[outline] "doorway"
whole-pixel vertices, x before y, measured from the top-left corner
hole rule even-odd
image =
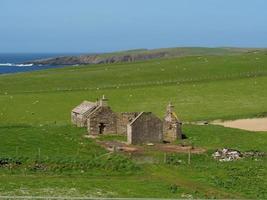
[[[105,125],[104,123],[100,123],[99,126],[99,134],[103,134],[106,126]]]

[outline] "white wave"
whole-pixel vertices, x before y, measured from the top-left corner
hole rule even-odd
[[[34,65],[32,64],[15,64],[15,66],[20,67],[32,67]]]
[[[11,63],[0,63],[0,66],[13,66],[13,64]]]
[[[35,64],[21,64],[7,63],[0,63],[0,66],[6,66],[10,67],[14,66],[19,67],[31,67]]]

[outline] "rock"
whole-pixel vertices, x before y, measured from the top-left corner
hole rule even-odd
[[[99,137],[100,136],[95,135],[91,135],[87,134],[83,136],[86,138],[95,139]]]
[[[181,194],[181,197],[184,199],[193,199],[193,196],[190,194]]]
[[[254,158],[267,156],[265,152],[253,151],[240,152],[241,151],[231,149],[223,148],[224,149],[220,149],[213,153],[212,156],[215,159],[221,161],[231,161],[241,159],[243,157],[250,157]]]
[[[246,151],[248,152],[244,152],[243,155],[245,157],[263,157],[267,155],[263,152],[255,151]]]
[[[213,153],[212,156],[213,158],[222,162],[225,161],[230,161],[237,160],[242,158],[242,153],[240,151],[231,149],[223,148],[224,149],[220,149]]]

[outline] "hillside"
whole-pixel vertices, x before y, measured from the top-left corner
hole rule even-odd
[[[0,108],[2,113],[0,117],[2,123],[48,123],[56,121],[63,123],[69,122],[69,110],[84,99],[93,100],[104,94],[110,99],[111,106],[118,111],[145,110],[154,112],[162,116],[166,105],[169,101],[173,101],[178,113],[183,120],[203,120],[223,118],[236,118],[256,115],[267,110],[265,100],[266,96],[265,89],[265,82],[267,55],[261,54],[251,54],[232,56],[218,56],[188,57],[169,59],[165,59],[134,63],[106,65],[90,65],[90,67],[69,67],[61,69],[45,70],[37,72],[16,74],[17,75],[2,75],[0,79],[0,86],[1,102],[5,107]],[[13,116],[12,109],[21,110]],[[28,114],[23,111],[27,107]],[[29,113],[34,112],[34,116]],[[67,101],[63,100],[67,97]]]
[[[216,149],[224,147],[247,151],[267,152],[267,132],[253,132],[212,125],[201,126],[189,124],[184,124],[183,129],[188,138],[182,142],[206,149],[205,153],[192,155],[190,165],[188,161],[188,155],[183,153],[165,153],[143,145],[144,151],[137,155],[116,153],[110,154],[93,139],[85,138],[86,130],[82,128],[76,128],[70,124],[70,110],[85,99],[93,101],[104,94],[109,98],[109,105],[116,111],[151,111],[162,118],[167,104],[171,100],[179,117],[183,122],[192,122],[219,119],[233,119],[260,116],[265,116],[267,112],[267,54],[263,51],[250,51],[231,53],[226,50],[215,50],[212,54],[208,52],[200,54],[196,48],[195,55],[191,51],[190,56],[160,58],[129,63],[95,64],[38,71],[27,73],[0,75],[0,195],[22,195],[102,197],[145,197],[168,198],[258,198],[267,199],[267,184],[266,157],[246,158],[232,162],[217,162],[210,156]],[[111,136],[98,139],[102,141],[125,140],[125,137]],[[137,50],[134,54],[144,50]]]
[[[28,63],[32,63],[36,65],[78,65],[90,64],[115,63],[132,62],[163,58],[169,58],[189,56],[194,56],[217,55],[234,55],[253,52],[264,51],[266,49],[257,49],[227,48],[202,48],[198,47],[190,48],[184,47],[186,48],[174,48],[156,49],[150,50],[144,49],[124,51],[111,53],[95,54],[91,55],[71,56],[65,56],[45,59],[26,62]]]

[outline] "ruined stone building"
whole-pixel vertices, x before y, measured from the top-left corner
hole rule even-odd
[[[138,112],[125,112],[121,113],[117,113],[117,129],[118,133],[127,135],[127,124],[133,121],[140,113]]]
[[[77,126],[78,127],[86,127],[87,125],[87,120],[88,116],[91,112],[91,111],[95,109],[97,105],[98,104],[94,102],[84,101],[81,104],[74,108],[71,112],[71,122]]]
[[[87,127],[88,133],[93,135],[104,134],[126,134],[127,130],[127,124],[131,122],[139,114],[138,112],[126,113],[115,113],[108,105],[108,101],[104,96],[101,100],[94,102],[85,101],[73,109],[71,113],[71,119],[72,123],[79,127]]]
[[[127,136],[127,140],[129,144],[160,143],[158,142],[166,141],[171,142],[181,138],[181,124],[176,115],[173,111],[173,106],[170,104],[168,105],[166,115],[163,121],[150,112],[133,112],[115,113],[108,105],[107,99],[103,96],[101,100],[94,102],[85,101],[73,109],[71,113],[71,119],[72,123],[79,127],[87,127],[88,134],[92,135],[109,134],[123,134]]]
[[[109,106],[107,106],[106,101],[107,100],[103,99],[99,102],[104,102],[103,104],[101,103],[88,115],[87,120],[87,127],[88,133],[93,134],[91,135],[104,134],[108,134],[106,133],[112,134],[116,134],[117,132],[117,118],[116,113],[113,112]]]
[[[133,121],[128,124],[127,125],[127,140],[128,144],[132,144],[153,143],[159,143],[163,141],[163,136],[162,129],[163,123],[162,125],[162,120],[160,119],[152,113],[150,112],[141,112]]]
[[[182,139],[182,124],[178,118],[174,111],[174,107],[170,102],[169,105],[167,107],[165,116],[163,121],[163,125],[164,141],[170,142],[174,141],[178,139]]]

